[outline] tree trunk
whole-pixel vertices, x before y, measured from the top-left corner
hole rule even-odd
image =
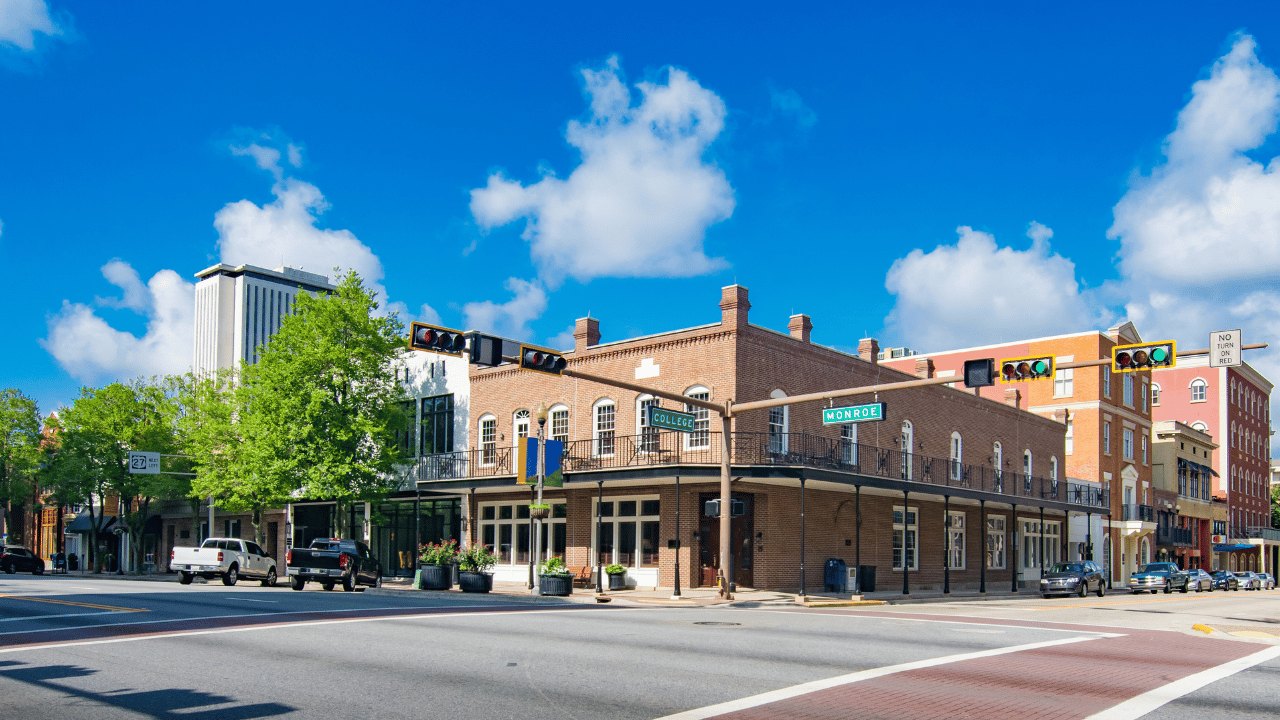
[[[191,497],[189,501],[191,512],[192,523],[190,532],[193,546],[199,546],[199,497]]]
[[[254,528],[254,541],[261,546],[264,545],[264,538],[262,528],[262,507],[253,507],[251,515],[251,522]]]
[[[101,568],[97,561],[99,556],[98,539],[99,524],[98,519],[101,515],[101,511],[95,517],[93,497],[90,493],[87,503],[90,516],[90,561],[95,574],[101,573]]]

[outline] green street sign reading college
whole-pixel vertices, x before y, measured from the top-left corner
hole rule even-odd
[[[695,415],[691,413],[678,412],[657,407],[648,406],[648,424],[652,427],[683,432],[695,432]]]
[[[823,424],[841,424],[872,421],[880,421],[884,419],[884,402],[838,408],[823,408]]]

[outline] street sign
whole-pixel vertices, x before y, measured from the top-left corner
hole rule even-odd
[[[669,410],[654,406],[648,406],[648,424],[652,427],[683,432],[695,432],[695,414]]]
[[[129,472],[132,474],[160,474],[160,453],[156,452],[146,452],[130,451],[128,460],[129,462]]]
[[[1210,336],[1210,354],[1209,358],[1211,367],[1241,366],[1241,351],[1242,347],[1241,330],[1213,331]]]
[[[837,408],[823,408],[823,424],[841,424],[872,421],[880,421],[884,419],[884,413],[885,403],[880,402],[863,405]]]

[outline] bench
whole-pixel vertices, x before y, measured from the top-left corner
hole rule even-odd
[[[575,574],[572,580],[573,587],[589,588],[593,583],[593,575],[591,566],[584,566]]]

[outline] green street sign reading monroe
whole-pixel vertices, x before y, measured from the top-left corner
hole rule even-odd
[[[657,407],[648,406],[648,424],[653,427],[683,432],[695,432],[695,415],[691,413],[678,412]]]
[[[823,424],[841,424],[872,421],[880,421],[884,419],[884,402],[838,408],[823,408]]]

